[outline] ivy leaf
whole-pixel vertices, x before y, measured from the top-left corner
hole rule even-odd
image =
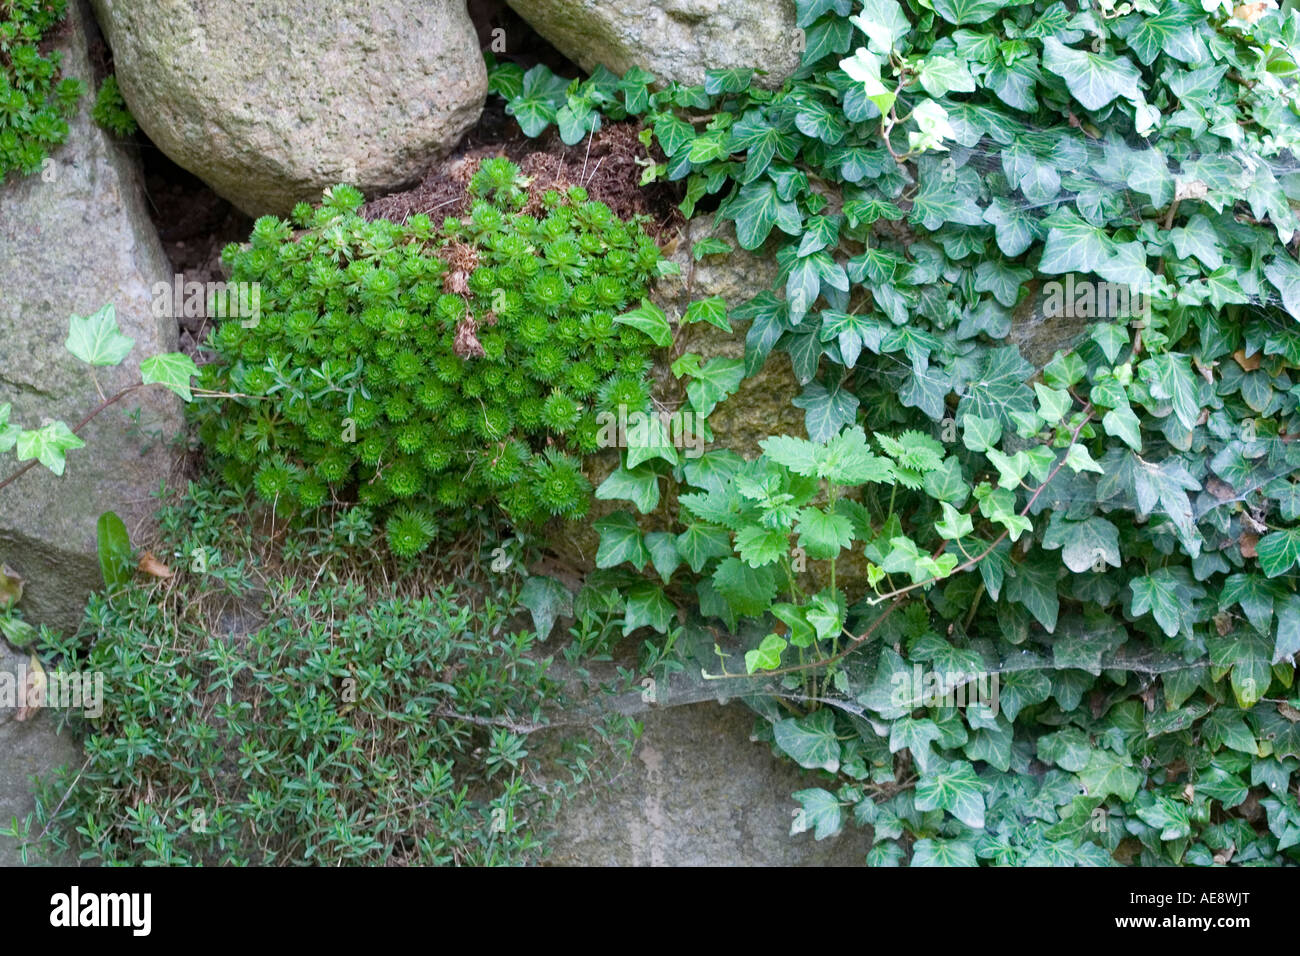
[[[1043,548],[1051,550],[1060,548],[1062,552],[1062,561],[1073,573],[1086,573],[1108,565],[1118,568],[1121,564],[1118,529],[1113,523],[1096,515],[1082,521],[1069,521],[1054,514],[1043,539]]]
[[[1087,765],[1078,775],[1090,798],[1101,799],[1114,795],[1127,802],[1132,800],[1143,780],[1143,775],[1138,769],[1132,766],[1131,759],[1127,754],[1120,756],[1106,750],[1093,749]]]
[[[1271,532],[1260,539],[1256,546],[1258,560],[1261,568],[1269,578],[1277,577],[1291,570],[1300,560],[1300,527]]]
[[[971,764],[965,761],[954,761],[923,773],[916,786],[915,806],[919,810],[946,810],[963,823],[975,829],[983,829],[985,821],[985,809],[984,792],[989,788],[976,774]]]
[[[747,673],[752,674],[759,670],[773,670],[780,666],[782,653],[787,645],[784,639],[775,634],[768,634],[762,641],[759,647],[746,652],[745,659]]]
[[[1131,61],[1121,56],[1096,54],[1067,47],[1055,37],[1049,36],[1043,40],[1043,67],[1063,80],[1076,100],[1089,110],[1100,110],[1117,97],[1135,99],[1139,96],[1138,83],[1141,75]]]
[[[676,608],[657,584],[642,580],[627,590],[626,610],[623,625],[623,633],[625,637],[641,627],[647,626],[662,634],[667,634],[675,617]]]
[[[934,528],[943,539],[958,540],[973,533],[973,522],[970,516],[959,511],[944,500],[941,504],[943,511],[943,517],[941,521],[935,523]]]
[[[1071,214],[1052,216],[1038,267],[1040,272],[1051,274],[1084,273],[1096,272],[1105,266],[1114,254],[1114,244],[1106,231],[1081,220]]]
[[[1057,567],[1050,561],[1039,558],[1031,558],[1015,566],[1015,574],[1007,583],[1007,593],[1010,600],[1022,603],[1049,634],[1055,630],[1058,618],[1060,601],[1057,586]]]
[[[753,70],[745,68],[729,68],[727,69],[715,69],[706,71],[704,84],[705,92],[712,96],[729,93],[738,93],[748,89],[753,76]]]
[[[694,573],[699,574],[710,559],[729,556],[732,552],[730,534],[724,529],[701,523],[691,523],[676,539],[676,546],[679,553],[686,561]]]
[[[1192,588],[1186,579],[1167,568],[1161,568],[1149,575],[1134,577],[1130,582],[1132,597],[1131,613],[1135,616],[1150,612],[1165,634],[1170,637],[1175,637],[1181,632],[1190,638],[1195,618],[1192,599],[1205,593],[1198,588]]]
[[[1223,638],[1211,637],[1208,641],[1212,677],[1217,680],[1230,671],[1230,681],[1238,706],[1243,710],[1250,709],[1263,697],[1271,681],[1271,659],[1273,650],[1267,638],[1248,627],[1239,627]]]
[[[191,402],[193,398],[190,383],[191,378],[198,375],[198,368],[190,357],[181,353],[167,353],[146,358],[140,365],[142,381],[146,385],[159,384],[173,392],[186,402]]]
[[[1121,439],[1136,452],[1141,452],[1142,444],[1139,419],[1128,405],[1118,408],[1112,409],[1104,414],[1102,420],[1103,429],[1107,434]]]
[[[1139,367],[1143,380],[1147,382],[1156,398],[1171,401],[1176,416],[1184,428],[1191,429],[1196,427],[1201,410],[1197,398],[1196,378],[1192,370],[1190,357],[1176,353],[1160,353],[1142,362]]]
[[[1300,266],[1286,254],[1278,254],[1264,271],[1269,281],[1280,293],[1284,308],[1294,318],[1300,321]]]
[[[109,302],[88,317],[82,318],[75,315],[70,316],[70,330],[65,346],[70,353],[82,361],[93,366],[117,366],[129,353],[134,345],[134,340],[121,334],[116,320],[115,306]]]
[[[933,97],[937,99],[951,92],[973,92],[976,88],[975,80],[964,62],[949,56],[935,55],[926,58],[922,63],[919,78],[922,87]]]
[[[715,357],[694,372],[690,381],[687,385],[687,394],[691,405],[700,417],[707,417],[718,404],[736,391],[745,377],[744,363],[742,359],[732,359],[721,357]]]
[[[1100,347],[1108,362],[1114,364],[1120,353],[1129,347],[1130,343],[1129,335],[1125,329],[1113,323],[1105,323],[1092,326],[1089,333],[1090,337]]]
[[[694,261],[699,262],[704,256],[726,254],[732,251],[732,246],[726,240],[716,237],[707,237],[695,242],[692,246],[692,256]],[[732,331],[728,326],[725,331]]]
[[[15,453],[19,461],[36,459],[56,476],[62,476],[65,469],[65,452],[85,446],[85,442],[71,431],[62,420],[49,423],[38,430],[21,431],[17,436]]]
[[[737,239],[743,249],[752,250],[762,245],[775,225],[790,235],[798,235],[802,229],[802,220],[796,203],[780,199],[775,184],[769,179],[764,178],[741,186],[725,207],[725,214],[734,220]]]
[[[999,422],[1005,428],[1015,428],[1012,412],[1033,413],[1033,392],[1024,384],[1034,373],[1036,369],[1023,359],[1015,345],[989,349],[977,380],[971,382],[967,393],[959,407],[959,414],[964,417],[970,415]]]
[[[813,828],[815,840],[819,841],[838,834],[842,826],[842,811],[839,801],[829,792],[820,787],[795,791],[791,796],[801,804],[802,809],[794,815],[790,833],[792,837]]]
[[[1048,425],[1054,425],[1062,421],[1072,406],[1072,400],[1067,391],[1049,388],[1041,383],[1035,383],[1033,387],[1038,399],[1040,418]]]
[[[801,766],[807,769],[821,769],[833,774],[840,768],[841,748],[836,732],[834,712],[828,708],[824,708],[804,717],[780,720],[773,724],[773,733],[776,744]]]
[[[850,22],[863,32],[868,39],[869,49],[880,54],[888,54],[896,45],[898,41],[907,35],[911,27],[897,0],[864,0],[862,12],[855,16],[849,17]]]
[[[974,867],[979,865],[975,849],[971,842],[962,840],[927,838],[916,841],[913,847],[910,865],[914,867]]]
[[[691,485],[710,491],[723,492],[728,482],[745,461],[736,453],[724,448],[708,452],[697,458],[688,458],[683,466],[684,475]]]
[[[644,542],[641,530],[632,516],[624,512],[617,512],[595,521],[594,527],[600,536],[596,559],[596,567],[602,569],[615,567],[626,562],[632,564],[639,572],[651,557]]]
[[[933,9],[945,20],[955,25],[982,23],[998,12],[1009,7],[1021,5],[1028,0],[1014,0],[1010,3],[1004,3],[997,0],[934,0]]]
[[[22,430],[20,426],[8,422],[11,411],[11,403],[0,404],[0,453],[7,452],[15,443]]]
[[[986,418],[973,414],[962,415],[962,440],[965,447],[972,451],[979,452],[985,452],[995,448],[1002,436],[1002,426],[996,419]]]
[[[554,578],[534,574],[526,580],[520,592],[520,603],[529,609],[536,633],[541,640],[546,640],[553,629],[556,619],[562,615],[571,615],[573,611],[573,596],[563,584]]]
[[[642,514],[649,513],[657,507],[660,499],[659,476],[648,466],[643,464],[631,469],[620,467],[611,473],[595,492],[595,498],[602,500],[622,499],[631,501]]]
[[[1300,652],[1300,596],[1291,593],[1277,608],[1277,633],[1271,663],[1276,665],[1291,659]]]
[[[531,138],[539,136],[557,117],[557,110],[564,101],[569,81],[556,75],[543,64],[538,64],[524,73],[520,94],[507,103],[506,112],[515,117],[525,135]]]
[[[813,381],[807,384],[800,395],[792,400],[792,405],[805,409],[805,427],[811,439],[817,442],[829,442],[843,426],[854,422],[860,402],[857,396],[837,383],[828,390],[821,382]]]
[[[672,332],[664,312],[657,306],[646,298],[642,298],[639,307],[615,317],[615,322],[633,327],[643,332],[659,347],[668,347],[672,341]]]
[[[645,415],[628,426],[626,437],[627,443],[626,462],[625,469],[637,469],[642,463],[658,457],[674,465],[678,464],[677,451],[673,444],[661,419],[656,415]]]

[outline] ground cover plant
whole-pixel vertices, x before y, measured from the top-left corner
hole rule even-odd
[[[12,173],[28,175],[40,170],[51,149],[63,143],[68,134],[67,118],[72,114],[83,91],[83,84],[75,78],[60,78],[60,53],[43,54],[39,45],[64,17],[67,0],[5,0],[0,5],[0,184]]]
[[[136,563],[127,546],[122,565],[105,575],[119,581],[91,600],[81,633],[63,635],[42,627],[36,647],[48,670],[104,675],[103,714],[62,714],[84,738],[85,761],[39,783],[34,813],[6,828],[27,855],[105,865],[480,865],[540,862],[556,809],[583,784],[606,776],[635,739],[636,725],[625,719],[598,720],[580,734],[542,734],[552,717],[582,697],[583,660],[601,655],[615,630],[596,614],[583,615],[564,650],[565,675],[556,674],[541,644],[548,632],[517,616],[524,577],[487,572],[487,557],[500,545],[481,528],[444,547],[437,569],[389,565],[381,534],[362,509],[340,510],[288,535],[267,525],[269,507],[209,481],[172,495],[159,514],[162,539]]]
[[[535,187],[506,158],[482,161],[468,188],[475,201],[467,216],[436,223],[420,213],[401,223],[360,219],[361,194],[346,186],[334,187],[320,207],[296,210],[297,225],[270,217],[257,220],[248,248],[226,250],[233,282],[259,285],[262,309],[256,321],[227,319],[211,338],[216,360],[204,367],[198,384],[241,397],[200,408],[199,436],[217,453],[226,480],[287,508],[312,509],[337,498],[357,500],[385,514],[389,544],[400,556],[418,553],[431,543],[439,514],[496,503],[517,526],[536,526],[548,518],[581,516],[591,495],[578,458],[599,448],[599,410],[648,407],[649,336],[619,316],[644,293],[661,257],[639,222],[623,222],[576,185],[565,192]]]

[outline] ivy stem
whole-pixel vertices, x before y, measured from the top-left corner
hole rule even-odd
[[[102,412],[139,388],[145,387],[144,383],[139,383],[124,388],[112,396],[103,400],[70,430],[74,434],[79,433],[85,426]],[[12,483],[39,463],[39,459],[33,459],[7,477],[0,481],[0,490]]]

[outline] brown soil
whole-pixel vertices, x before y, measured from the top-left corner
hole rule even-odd
[[[529,189],[533,203],[540,205],[540,195],[549,189],[563,190],[573,185],[585,187],[592,199],[605,203],[621,219],[641,215],[650,217],[649,231],[656,236],[675,233],[683,220],[675,205],[681,199],[676,184],[656,183],[644,188],[639,185],[646,161],[664,159],[646,149],[638,139],[639,125],[633,122],[609,123],[577,145],[565,146],[553,128],[536,140],[524,136],[513,119],[506,116],[499,100],[485,111],[484,118],[453,155],[433,169],[418,186],[371,201],[361,211],[367,219],[387,218],[399,222],[422,212],[437,220],[466,213],[470,204],[467,190],[470,179],[483,159],[506,155],[533,181]]]

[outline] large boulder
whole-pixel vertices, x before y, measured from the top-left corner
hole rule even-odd
[[[19,721],[17,681],[26,679],[29,665],[27,654],[15,652],[0,637],[0,819],[6,827],[15,816],[21,821],[34,810],[30,781],[33,776],[49,777],[54,769],[63,766],[76,766],[78,748],[70,732],[57,733],[54,727],[55,719],[51,712],[43,710],[27,715],[28,719]],[[0,866],[15,866],[22,862],[19,847],[13,839],[0,836]],[[29,855],[28,862],[73,862],[36,860]],[[13,693],[12,707],[9,695]]]
[[[645,729],[632,761],[617,779],[589,799],[576,798],[565,802],[552,841],[552,864],[596,866],[862,866],[870,846],[869,832],[849,827],[838,839],[816,842],[811,833],[789,835],[798,806],[790,794],[818,784],[817,779],[748,739],[756,718],[740,704],[721,707],[710,701],[682,706],[666,706],[641,715]]]
[[[73,425],[100,402],[95,381],[106,397],[139,379],[142,359],[177,348],[176,320],[154,316],[152,286],[171,282],[171,268],[148,216],[137,164],[90,119],[90,97],[84,97],[64,146],[55,152],[47,171],[0,186],[0,377],[0,404],[12,404],[11,421],[30,430],[49,417]],[[10,565],[27,583],[21,608],[29,620],[67,629],[78,626],[88,593],[101,583],[96,554],[96,522],[102,511],[115,510],[136,535],[155,510],[150,495],[170,473],[170,441],[182,428],[179,400],[160,388],[143,389],[99,415],[80,433],[87,446],[68,452],[65,475],[56,477],[39,465],[0,491],[0,563]],[[70,314],[87,316],[106,303],[114,303],[122,331],[136,342],[120,367],[89,369],[65,350]],[[94,28],[88,7],[76,2],[68,4],[70,24],[62,42],[64,74],[92,81],[85,30]],[[13,452],[0,456],[0,478],[16,469]]]
[[[325,5],[313,0],[250,0],[240,3],[194,3],[189,0],[94,0],[95,9],[112,50],[120,89],[143,130],[163,152],[250,215],[287,212],[297,200],[318,200],[324,187],[344,180],[369,193],[388,192],[416,182],[434,161],[449,151],[479,116],[487,91],[486,68],[463,0],[356,0]]]
[[[599,0],[509,0],[510,5],[556,48],[588,71],[601,64],[620,75],[633,65],[649,70],[662,82],[676,81],[688,85],[703,84],[706,69],[753,68],[767,71],[756,78],[759,85],[775,89],[798,68],[802,53],[803,34],[797,27],[793,0],[627,0],[618,4]]]

